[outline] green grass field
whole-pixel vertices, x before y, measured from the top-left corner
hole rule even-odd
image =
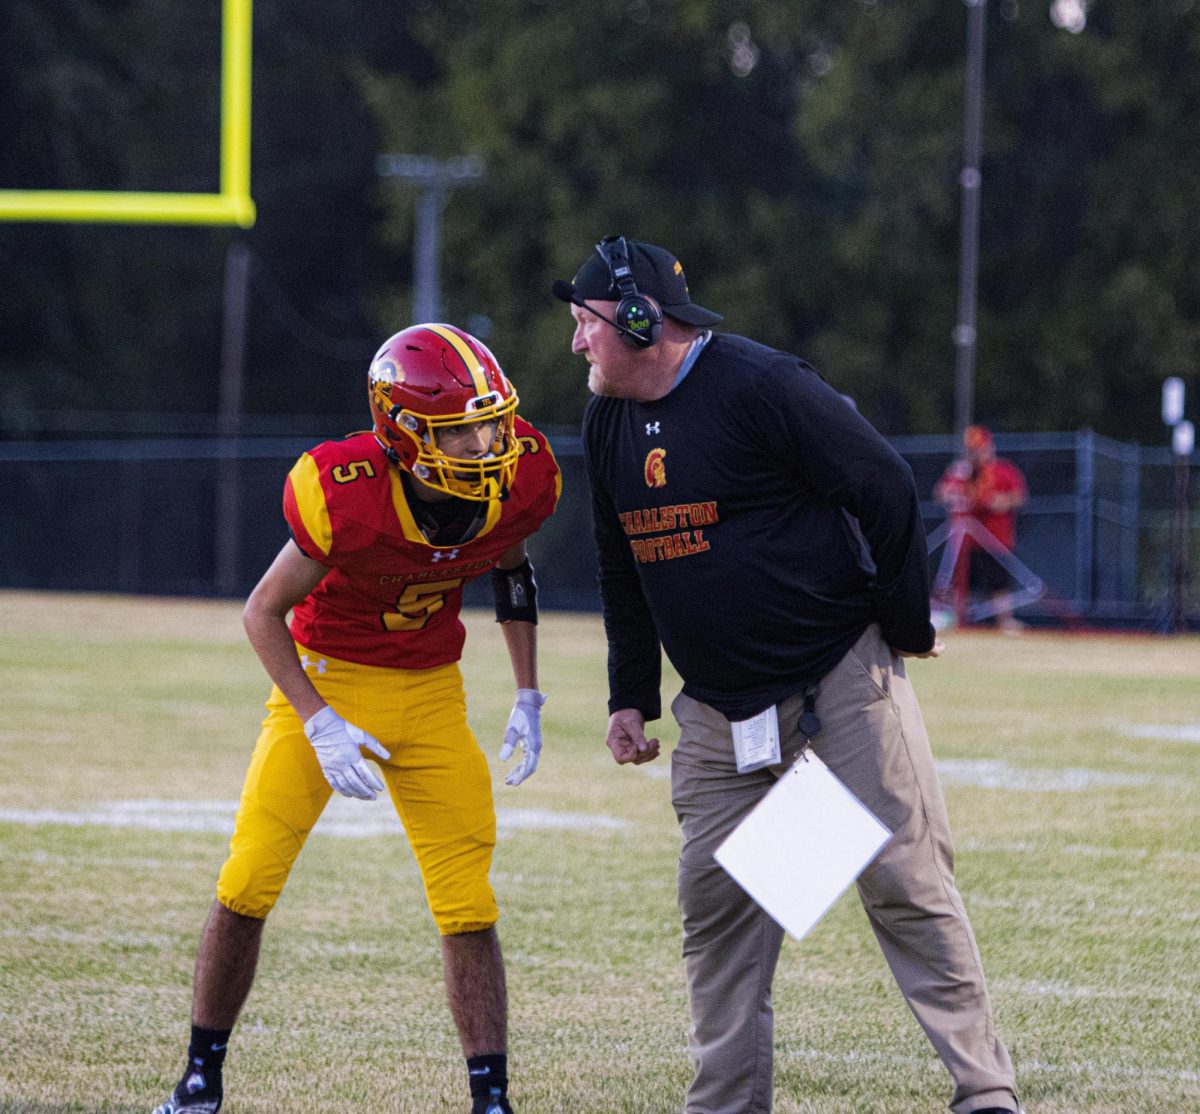
[[[234,604],[0,592],[0,1111],[150,1111],[178,1076],[186,1040],[192,960],[267,688]],[[960,885],[979,938],[1001,1028],[1013,1053],[1028,1114],[1200,1111],[1200,640],[951,633],[944,658],[911,664],[938,756],[958,843]],[[544,615],[541,632],[546,744],[539,773],[519,789],[505,787],[495,755],[513,691],[501,639],[488,614],[470,614],[466,668],[473,724],[492,760],[502,829],[494,873],[510,984],[512,1093],[520,1113],[670,1114],[680,1109],[686,1078],[686,1013],[673,880],[679,841],[669,801],[666,759],[639,769],[615,767],[602,744],[606,700],[603,635],[595,616]],[[443,999],[438,946],[410,853],[386,806],[336,800],[304,852],[267,931],[258,981],[232,1042],[226,1074],[228,1112],[465,1112],[465,1071]],[[786,942],[776,985],[777,1112],[937,1112],[949,1097],[949,1081],[901,1000],[851,893],[801,942]]]

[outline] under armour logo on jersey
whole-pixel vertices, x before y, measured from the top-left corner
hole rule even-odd
[[[299,661],[306,672],[310,666],[315,668],[318,675],[323,675],[326,673],[327,665],[326,659],[322,658],[314,660],[309,658],[308,654],[302,654]]]
[[[459,553],[459,549],[455,548],[450,550],[444,551],[439,550],[434,552],[431,557],[431,560],[436,563],[443,559],[451,560],[456,559]]]
[[[645,429],[646,435],[650,435],[659,434],[661,431],[659,422],[655,421],[656,422],[649,422],[645,424]]]

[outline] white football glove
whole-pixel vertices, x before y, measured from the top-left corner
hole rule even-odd
[[[368,765],[360,750],[365,748],[386,761],[391,755],[372,735],[346,721],[329,706],[326,706],[304,723],[304,730],[315,752],[323,773],[332,788],[345,796],[365,800],[375,800],[378,792],[384,790],[385,786],[378,776]]]
[[[521,688],[517,690],[516,701],[507,723],[505,734],[499,757],[502,762],[508,760],[518,744],[523,752],[523,761],[509,772],[505,779],[506,785],[515,786],[520,784],[535,772],[537,768],[542,744],[540,718],[540,710],[548,697],[534,689]]]

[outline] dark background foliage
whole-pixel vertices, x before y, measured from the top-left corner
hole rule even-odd
[[[253,230],[0,222],[0,406],[9,435],[58,411],[212,413],[217,407],[225,253],[238,240],[253,252],[245,409],[254,414],[353,414],[363,406],[363,371],[376,344],[411,321],[415,190],[376,172],[381,152],[481,156],[486,177],[451,193],[443,214],[443,316],[480,329],[519,387],[525,413],[538,422],[576,423],[585,398],[583,370],[569,354],[570,320],[548,286],[573,272],[600,236],[614,231],[668,245],[684,260],[695,297],[726,314],[726,327],[806,355],[886,433],[943,432],[951,428],[966,7],[940,0],[624,0],[371,3],[367,0],[259,0],[255,8],[252,190],[259,216]],[[989,7],[976,412],[1001,430],[1092,428],[1121,439],[1163,440],[1157,388],[1166,374],[1197,382],[1200,254],[1200,8],[1194,0],[1094,0],[1079,35],[1052,25],[1049,0],[994,0]],[[219,0],[163,6],[140,0],[7,0],[0,13],[0,188],[212,191],[218,175]]]

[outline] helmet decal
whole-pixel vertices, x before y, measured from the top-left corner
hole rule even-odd
[[[445,326],[435,324],[427,327],[433,332],[447,341],[462,360],[464,367],[476,389],[477,396],[491,392],[484,369],[477,355],[458,334]]]
[[[382,412],[388,412],[392,407],[390,393],[392,386],[398,382],[403,382],[403,374],[395,360],[388,356],[383,356],[376,359],[370,370],[369,377],[372,406]]]

